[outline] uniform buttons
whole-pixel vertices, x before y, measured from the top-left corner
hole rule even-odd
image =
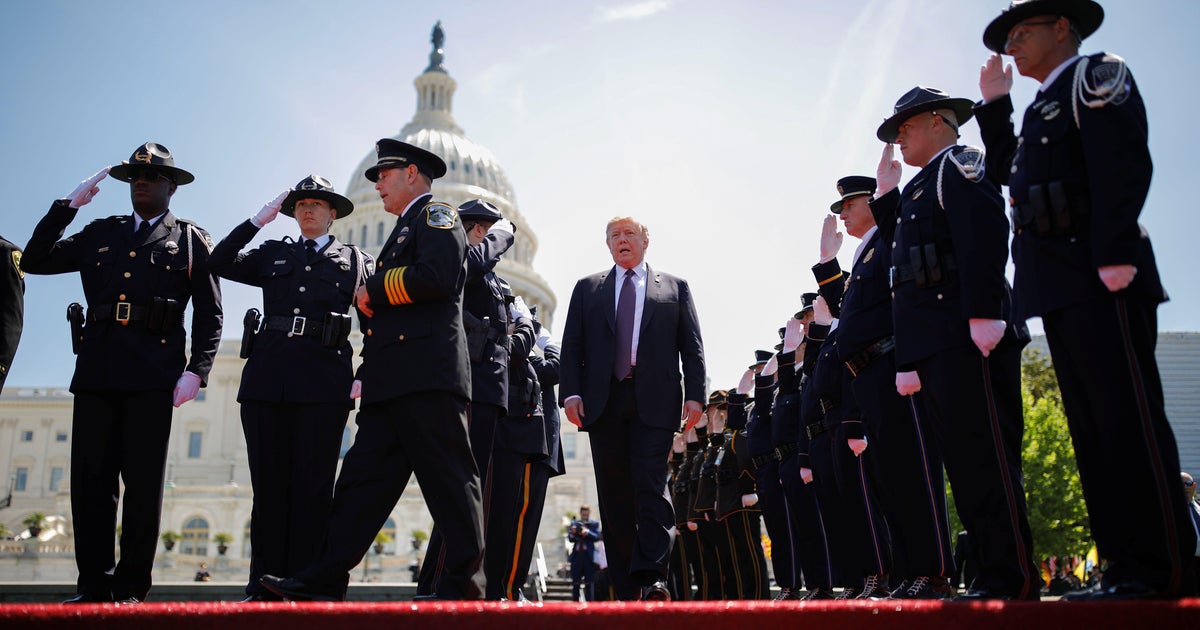
[[[169,266],[165,266],[165,269],[169,271],[170,269],[171,271],[171,266],[167,265]]]
[[[901,218],[899,217],[897,217],[896,223],[899,224],[901,223]]]
[[[944,296],[942,296],[944,295],[939,293],[938,295],[937,293],[937,298],[938,300],[942,300]]]
[[[120,294],[118,298],[120,302],[121,301],[125,301],[127,298],[125,294]]]
[[[1021,228],[1017,228],[1015,231],[1015,234],[1019,234],[1018,235],[1022,233],[1022,229]]]
[[[298,308],[294,308],[293,311],[293,313],[297,315],[300,313],[300,309]]]
[[[1048,137],[1042,137],[1041,139],[1041,143],[1045,145],[1046,143],[1047,145],[1049,141]]]
[[[160,343],[165,345],[166,343],[166,339],[164,338],[163,337],[160,341]]]
[[[301,292],[305,292],[306,291],[306,287],[302,286],[297,289]]]
[[[125,272],[123,275],[123,277],[128,279],[129,278],[131,277],[131,273],[129,272]]]
[[[1077,239],[1075,238],[1077,237],[1072,237],[1068,240],[1072,243],[1075,243]]]
[[[136,251],[130,251],[128,255],[132,258],[136,257],[137,254]]]
[[[1010,170],[1010,172],[1014,174],[1018,172],[1018,167],[1015,165],[1013,165]]]
[[[910,219],[915,219],[915,213],[910,215]]]
[[[366,334],[367,336],[371,336],[373,334],[372,329],[367,329]]]
[[[405,337],[402,333],[398,338],[398,341],[404,341]]]
[[[307,264],[304,269],[306,270],[304,271],[311,271],[311,266],[307,266]]]

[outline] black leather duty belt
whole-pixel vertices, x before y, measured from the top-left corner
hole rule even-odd
[[[286,332],[289,337],[298,336],[321,337],[324,327],[323,322],[317,321],[309,321],[307,317],[297,316],[292,317],[284,316],[267,316],[262,326],[263,330]]]
[[[149,307],[138,305],[134,305],[128,302],[119,302],[115,304],[99,305],[88,309],[87,321],[96,322],[102,321],[133,322],[147,320],[149,313]]]
[[[894,337],[890,336],[879,340],[869,346],[843,362],[852,375],[856,377],[862,370],[875,360],[894,350],[895,344]]]
[[[828,430],[823,422],[817,422],[806,425],[805,430],[807,436],[810,441],[821,434]]]
[[[838,405],[840,401],[830,399],[820,398],[817,402],[818,406],[823,414],[827,414],[832,410]]]
[[[752,457],[751,462],[755,469],[761,468],[771,462],[776,461],[775,452],[773,451],[766,454]]]
[[[801,446],[796,442],[785,444],[777,447],[774,451],[774,456],[776,460],[781,462],[793,453],[799,452]]]

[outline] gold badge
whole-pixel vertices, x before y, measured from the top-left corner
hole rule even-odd
[[[20,278],[24,279],[24,273],[20,266],[20,262],[22,257],[22,251],[14,249],[11,253],[13,264]]]
[[[920,188],[916,190],[912,196],[912,200],[916,200],[922,195],[924,190],[923,188]]]
[[[874,253],[874,248],[872,248],[866,252],[861,261],[863,263],[869,262],[872,258]]]
[[[151,156],[149,152],[143,152],[139,150],[134,153],[134,160],[137,162],[142,162],[148,164],[152,163]]]

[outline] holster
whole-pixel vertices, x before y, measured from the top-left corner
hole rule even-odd
[[[78,303],[72,303],[68,305],[66,317],[70,325],[72,349],[74,354],[78,354],[83,335],[84,323],[85,318],[84,307]]]
[[[340,313],[328,312],[323,323],[322,336],[322,343],[324,347],[334,349],[339,347],[346,342],[351,329],[352,321],[349,315]]]
[[[490,327],[490,317],[480,319],[464,310],[463,315],[464,326],[467,338],[467,348],[470,362],[480,363],[486,360],[486,349]]]
[[[1062,180],[1030,186],[1028,207],[1014,208],[1014,223],[1020,225],[1032,223],[1035,231],[1038,235],[1053,235],[1066,233],[1077,227],[1089,211],[1089,198],[1085,195],[1070,196]]]
[[[148,309],[146,326],[148,331],[159,333],[167,333],[174,324],[182,321],[181,312],[178,301],[170,298],[154,297]]]
[[[239,352],[239,357],[243,359],[249,358],[252,352],[254,342],[258,333],[262,317],[261,312],[255,308],[250,308],[245,314],[243,321],[243,332],[241,344]]]

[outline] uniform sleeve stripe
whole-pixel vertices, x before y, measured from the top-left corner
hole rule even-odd
[[[404,285],[403,276],[406,267],[400,267],[386,271],[384,279],[384,287],[389,303],[393,305],[399,305],[412,303]]]
[[[840,272],[835,275],[831,277],[819,282],[819,286],[824,286],[824,285],[839,279],[843,277],[843,273]]]

